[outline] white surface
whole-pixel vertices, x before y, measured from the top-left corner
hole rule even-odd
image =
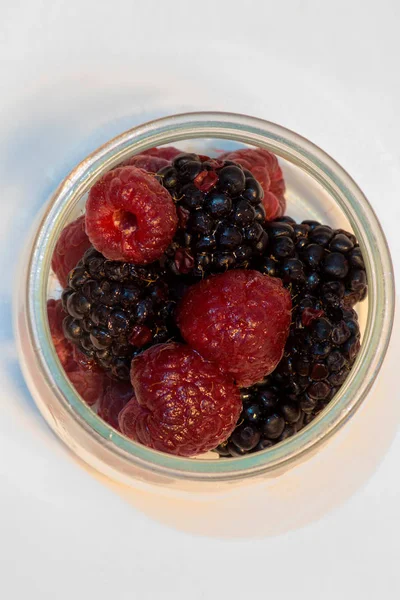
[[[398,1],[318,1],[176,2],[78,2],[74,0],[2,1],[1,43],[0,198],[1,345],[0,374],[0,589],[7,600],[25,598],[66,600],[72,598],[162,598],[198,600],[203,598],[306,597],[310,599],[398,598],[400,594],[399,554],[400,438],[394,434],[399,420],[400,396],[398,378],[399,328],[377,386],[360,412],[339,437],[305,467],[282,479],[267,495],[257,489],[215,504],[165,500],[141,493],[127,497],[91,476],[69,455],[48,430],[34,406],[20,374],[13,341],[10,295],[18,254],[35,213],[68,170],[101,142],[134,124],[162,114],[199,109],[229,110],[261,116],[296,130],[324,148],[349,171],[368,196],[385,228],[399,277],[400,262],[399,53],[400,14]]]

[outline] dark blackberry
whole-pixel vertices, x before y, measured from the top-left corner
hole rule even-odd
[[[282,433],[285,426],[285,419],[280,415],[276,413],[271,414],[273,415],[266,416],[262,429],[263,436],[271,441],[279,438]]]
[[[332,399],[347,377],[360,348],[360,334],[355,310],[345,308],[343,304],[333,307],[321,299],[311,296],[304,296],[293,311],[293,319],[283,358],[276,369],[264,383],[242,390],[243,410],[237,426],[226,444],[216,449],[221,457],[236,456],[265,449],[293,435],[312,420]],[[335,282],[331,287],[333,292],[342,293]]]
[[[168,189],[177,205],[181,223],[174,240],[162,263],[167,271],[177,274],[188,274],[199,277],[233,268],[247,268],[254,257],[260,256],[266,251],[268,244],[268,236],[263,226],[265,222],[265,211],[262,204],[263,189],[250,172],[233,162],[220,160],[192,154],[181,154],[176,157],[171,166],[161,169],[157,175],[160,182]],[[287,249],[285,256],[291,253]]]
[[[261,407],[259,403],[252,403],[244,406],[243,413],[245,420],[250,423],[256,424],[260,423],[263,415],[263,407]]]
[[[261,435],[260,430],[253,424],[244,423],[236,428],[231,437],[231,441],[237,449],[241,452],[247,452],[254,449],[260,441]]]
[[[171,298],[176,288],[173,282],[165,280],[165,276],[158,265],[141,266],[108,260],[91,247],[86,253],[75,269],[69,273],[67,285],[62,294],[63,305],[68,315],[64,321],[64,331],[67,338],[79,347],[82,352],[95,358],[98,364],[112,376],[118,379],[128,379],[131,359],[149,345],[170,339],[177,335],[173,322],[173,310],[176,302]]]
[[[353,309],[346,310],[339,306],[333,312],[328,304],[323,305],[321,316],[320,302],[316,299],[311,298],[311,302],[315,307],[304,306],[304,302],[296,307],[293,314],[293,321],[285,350],[284,357],[270,378],[284,394],[293,394],[304,412],[313,411],[318,403],[332,398],[332,387],[336,388],[342,384],[347,376],[352,366],[360,348],[360,334],[357,322],[357,315]],[[317,317],[304,319],[304,312],[311,309],[316,311]],[[294,369],[289,368],[288,362],[294,365]],[[340,373],[339,379],[335,374]]]
[[[350,307],[365,298],[367,294],[367,279],[363,257],[354,235],[341,229],[334,230],[330,227],[314,221],[305,221],[297,225],[292,218],[283,217],[274,222],[269,222],[263,225],[268,236],[268,243],[261,257],[253,257],[250,266],[268,275],[280,277],[286,286],[291,289],[294,303],[298,303],[303,296],[310,293],[333,305],[340,303]]]

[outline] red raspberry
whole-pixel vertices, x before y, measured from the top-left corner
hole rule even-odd
[[[134,394],[132,386],[130,382],[120,381],[114,381],[110,380],[100,401],[98,412],[99,416],[117,430],[119,430],[118,418],[119,414],[126,405],[132,398]]]
[[[250,386],[261,380],[274,370],[282,356],[291,320],[291,301],[290,294],[283,286],[281,280],[263,275],[257,271],[247,270],[232,270],[200,282],[189,288],[178,307],[177,320],[182,335],[187,343],[209,360],[215,361],[220,367],[233,376],[239,386]]]
[[[107,258],[141,264],[151,263],[161,257],[171,242],[176,230],[178,222],[176,210],[171,195],[153,176],[141,169],[127,166],[114,169],[107,173],[91,188],[86,206],[86,229],[93,246]]]
[[[101,399],[104,393],[107,378],[104,372],[98,365],[94,359],[89,357],[82,352],[75,346],[73,346],[72,356],[73,362],[69,362],[65,369],[67,375],[77,391],[87,404],[91,406]]]
[[[171,164],[169,160],[159,157],[150,155],[139,154],[132,157],[128,159],[119,165],[120,167],[125,166],[134,166],[143,169],[148,172],[155,174],[160,169]]]
[[[104,393],[105,379],[105,375],[96,364],[93,360],[87,360],[86,356],[74,347],[75,358],[75,362],[73,366],[69,362],[65,370],[67,375],[73,385],[78,393],[86,402],[90,407],[101,399]]]
[[[136,397],[129,402],[120,414],[119,423],[122,433],[143,444],[154,449],[182,456],[193,456],[210,450],[229,437],[239,417],[242,407],[239,389],[234,384],[231,378],[220,371],[216,365],[206,360],[195,351],[187,346],[175,342],[153,346],[132,361],[131,378]]]
[[[162,147],[158,148],[157,147],[151,148],[140,153],[143,155],[148,155],[156,157],[165,159],[171,162],[177,155],[182,153],[183,151],[171,146]]]
[[[74,369],[75,365],[75,362],[73,358],[73,345],[65,338],[63,330],[63,319],[67,316],[62,306],[61,300],[50,299],[47,303],[47,309],[50,331],[54,346],[59,359],[64,370],[70,369]]]
[[[83,215],[66,226],[62,232],[57,242],[52,259],[52,268],[63,288],[67,285],[67,274],[74,268],[91,244],[85,230],[85,216]]]
[[[54,345],[56,345],[64,340],[65,338],[63,330],[63,320],[67,315],[63,308],[61,300],[49,299],[47,302],[47,309],[50,331],[51,335]]]
[[[63,368],[66,372],[75,368],[75,362],[73,358],[73,348],[71,344],[65,337],[62,341],[57,344],[54,344],[57,355],[60,361]]]
[[[132,157],[123,162],[119,166],[133,166],[144,169],[148,172],[155,173],[162,168],[171,164],[172,160],[182,152],[176,148],[171,146],[159,148],[155,147],[144,151],[139,154]]]
[[[65,337],[63,332],[62,325],[63,319],[67,316],[62,307],[61,300],[50,299],[47,304],[47,308],[50,330],[55,349],[62,366],[71,382],[72,382],[77,391],[89,405],[93,405],[96,401],[102,397],[105,379],[104,374],[96,364],[93,359],[90,359],[69,342]]]
[[[286,207],[286,201],[284,196],[285,190],[285,184],[282,172],[276,156],[272,153],[264,149],[260,148],[253,149],[249,148],[246,148],[222,154],[220,158],[235,161],[243,167],[251,171],[254,176],[261,185],[264,191],[263,203],[266,213],[266,220],[272,220],[284,214]]]

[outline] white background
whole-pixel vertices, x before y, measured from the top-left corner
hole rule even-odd
[[[229,110],[271,119],[300,133],[321,146],[352,174],[372,203],[387,233],[398,277],[400,265],[400,91],[398,58],[400,54],[400,8],[397,0],[211,1],[143,1],[10,0],[1,2],[0,83],[0,245],[0,594],[8,600],[27,598],[42,599],[99,598],[238,599],[249,598],[397,599],[400,595],[399,551],[400,439],[396,432],[400,410],[398,368],[399,328],[375,389],[355,418],[317,457],[266,492],[260,489],[220,500],[213,506],[205,500],[177,501],[141,493],[127,494],[89,474],[56,440],[37,413],[20,373],[13,340],[11,294],[19,253],[34,215],[69,170],[91,150],[115,134],[155,116],[189,110]]]

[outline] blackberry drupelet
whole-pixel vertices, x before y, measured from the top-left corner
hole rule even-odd
[[[299,302],[304,295],[308,293],[321,298],[332,304],[343,304],[349,307],[365,299],[367,292],[367,278],[362,254],[354,235],[341,229],[336,230],[315,221],[304,221],[298,224],[291,217],[285,216],[274,222],[265,223],[265,227],[269,240],[268,245],[261,258],[254,259],[251,266],[269,275],[282,278],[286,286],[291,288],[294,303]]]
[[[223,457],[238,456],[267,448],[293,435],[314,418],[332,399],[347,377],[358,353],[360,346],[360,334],[357,315],[353,309],[324,302],[313,296],[305,296],[294,309],[291,328],[284,355],[276,370],[261,384],[242,390],[243,410],[235,430],[227,442],[215,450]]]
[[[194,154],[179,154],[173,161],[172,165],[161,169],[157,175],[158,179],[170,193],[176,203],[180,224],[173,243],[166,253],[164,261],[166,269],[176,274],[188,274],[199,277],[233,268],[248,268],[251,258],[263,255],[268,243],[268,236],[264,228],[265,216],[262,200],[264,193],[262,188],[250,172],[234,162],[208,158]]]
[[[107,260],[93,248],[90,248],[75,268],[69,273],[67,285],[62,294],[63,307],[68,314],[63,323],[65,336],[87,355],[95,358],[96,362],[114,378],[124,380],[129,378],[129,371],[132,358],[150,345],[165,342],[175,337],[176,329],[173,324],[172,314],[175,303],[169,299],[169,286],[158,264],[142,266],[121,262]]]

